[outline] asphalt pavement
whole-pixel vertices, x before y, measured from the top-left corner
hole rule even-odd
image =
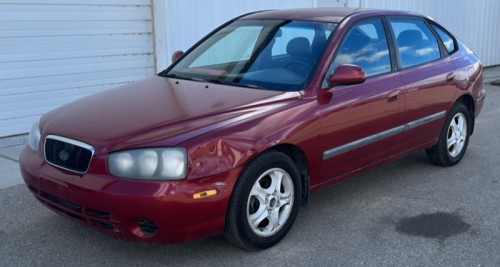
[[[483,111],[477,119],[475,131],[463,160],[456,166],[448,168],[434,166],[427,158],[423,151],[378,168],[341,183],[320,191],[312,195],[309,207],[301,209],[296,223],[286,238],[278,245],[268,250],[257,252],[244,251],[229,244],[221,236],[177,245],[157,245],[119,241],[66,219],[42,207],[22,184],[0,189],[0,266],[166,266],[500,266],[500,104],[500,87],[485,85],[487,94]],[[7,159],[3,156],[0,160],[9,160],[14,165],[16,158]],[[1,166],[0,177],[7,174]]]

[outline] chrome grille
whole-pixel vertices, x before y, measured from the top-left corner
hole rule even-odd
[[[82,142],[63,137],[52,135],[48,135],[45,140],[45,158],[48,163],[59,168],[78,173],[85,173],[87,172],[94,153],[94,148],[91,146]]]

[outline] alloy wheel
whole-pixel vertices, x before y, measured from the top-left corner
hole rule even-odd
[[[252,188],[247,203],[247,219],[250,227],[255,234],[262,237],[267,237],[272,235],[279,231],[287,221],[291,213],[294,201],[294,187],[293,182],[290,176],[285,170],[278,168],[273,168],[265,172],[257,179]]]
[[[452,119],[448,129],[447,138],[447,146],[448,152],[450,156],[455,157],[460,154],[464,147],[467,134],[467,122],[465,116],[461,113],[457,113]]]

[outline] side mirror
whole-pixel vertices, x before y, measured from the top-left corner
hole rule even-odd
[[[172,62],[174,62],[178,60],[184,53],[183,51],[179,50],[178,50],[174,52],[171,59],[172,59]]]
[[[363,68],[359,66],[347,64],[343,64],[338,66],[334,73],[329,77],[329,82],[330,86],[341,85],[353,85],[363,83],[366,79],[366,74]]]

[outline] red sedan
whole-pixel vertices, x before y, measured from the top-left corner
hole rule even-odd
[[[291,229],[301,206],[307,205],[310,193],[388,162],[424,149],[433,163],[450,167],[462,159],[473,131],[475,119],[481,111],[485,95],[482,83],[482,64],[472,51],[431,18],[410,12],[351,9],[303,9],[257,12],[241,16],[222,25],[185,52],[174,53],[174,64],[157,76],[78,100],[47,113],[31,128],[29,143],[20,154],[20,168],[28,188],[41,203],[57,213],[119,239],[159,243],[177,243],[221,234],[233,244],[249,250],[265,249],[277,244]]]

